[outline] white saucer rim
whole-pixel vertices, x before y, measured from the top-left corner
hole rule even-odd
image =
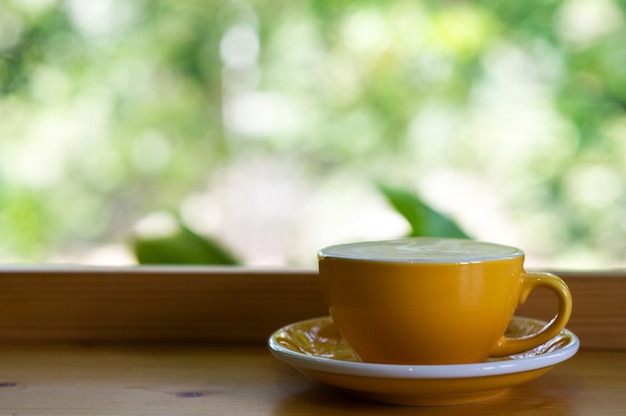
[[[284,347],[275,340],[278,334],[286,328],[296,325],[327,318],[327,316],[295,322],[277,330],[268,338],[268,346],[271,353],[277,358],[296,368],[318,371],[335,374],[376,378],[411,379],[449,379],[483,377],[520,373],[551,367],[564,361],[574,356],[580,347],[580,339],[571,331],[565,328],[562,332],[569,336],[570,342],[561,349],[533,357],[517,358],[505,360],[470,364],[446,365],[404,365],[368,363],[338,360],[299,353]],[[516,316],[516,318],[544,322],[533,318]]]

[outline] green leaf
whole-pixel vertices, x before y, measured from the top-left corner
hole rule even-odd
[[[171,235],[151,238],[147,237],[143,238],[135,238],[133,242],[133,248],[137,259],[140,264],[177,265],[237,265],[239,263],[234,256],[216,242],[206,237],[197,234],[188,228],[181,224],[177,232]]]
[[[418,196],[406,190],[390,187],[386,185],[379,185],[379,188],[396,211],[402,215],[409,223],[412,229],[410,236],[414,237],[423,236],[455,238],[470,238],[453,220],[435,210],[422,201]]]

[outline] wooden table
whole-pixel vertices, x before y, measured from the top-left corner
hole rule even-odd
[[[0,415],[354,415],[358,414],[481,415],[626,415],[626,272],[584,273],[560,273],[570,286],[576,304],[569,328],[580,336],[582,349],[576,356],[540,378],[513,389],[507,397],[487,403],[443,408],[419,408],[383,405],[352,398],[335,389],[304,377],[270,355],[264,342],[272,331],[293,321],[325,314],[314,271],[193,268],[182,269],[145,268],[137,269],[12,269],[0,271]],[[548,294],[538,293],[518,313],[541,317],[552,312]]]

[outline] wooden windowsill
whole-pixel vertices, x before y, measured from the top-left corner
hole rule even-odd
[[[9,268],[0,270],[0,414],[49,415],[183,415],[210,414],[268,415],[435,414],[439,415],[502,414],[530,415],[619,414],[626,406],[626,291],[626,271],[586,272],[558,272],[571,287],[575,309],[568,327],[580,337],[582,349],[577,355],[538,379],[514,388],[507,397],[491,402],[450,408],[410,408],[378,404],[354,399],[335,389],[302,376],[270,355],[265,344],[270,333],[281,326],[295,321],[326,314],[315,271],[236,268]],[[542,317],[553,310],[549,294],[539,292],[517,311],[521,315]]]
[[[5,342],[175,342],[263,343],[273,330],[289,323],[327,314],[315,270],[202,267],[58,268],[0,268],[0,338]],[[570,286],[574,303],[573,313],[568,327],[580,337],[583,348],[626,349],[626,310],[626,271],[584,272],[556,271]],[[551,294],[537,289],[516,314],[544,319],[551,317],[555,307]]]

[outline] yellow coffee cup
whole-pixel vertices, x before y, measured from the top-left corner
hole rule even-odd
[[[434,365],[483,362],[489,356],[504,356],[524,352],[547,342],[559,334],[568,322],[572,306],[571,295],[567,286],[559,277],[548,273],[533,273],[523,270],[524,252],[517,248],[472,240],[433,238],[410,238],[399,240],[364,242],[331,246],[318,252],[319,270],[323,294],[333,321],[344,339],[363,361],[373,363]],[[558,299],[558,310],[553,319],[539,332],[520,338],[507,338],[505,332],[517,306],[523,303],[533,289],[540,286],[550,289]]]

